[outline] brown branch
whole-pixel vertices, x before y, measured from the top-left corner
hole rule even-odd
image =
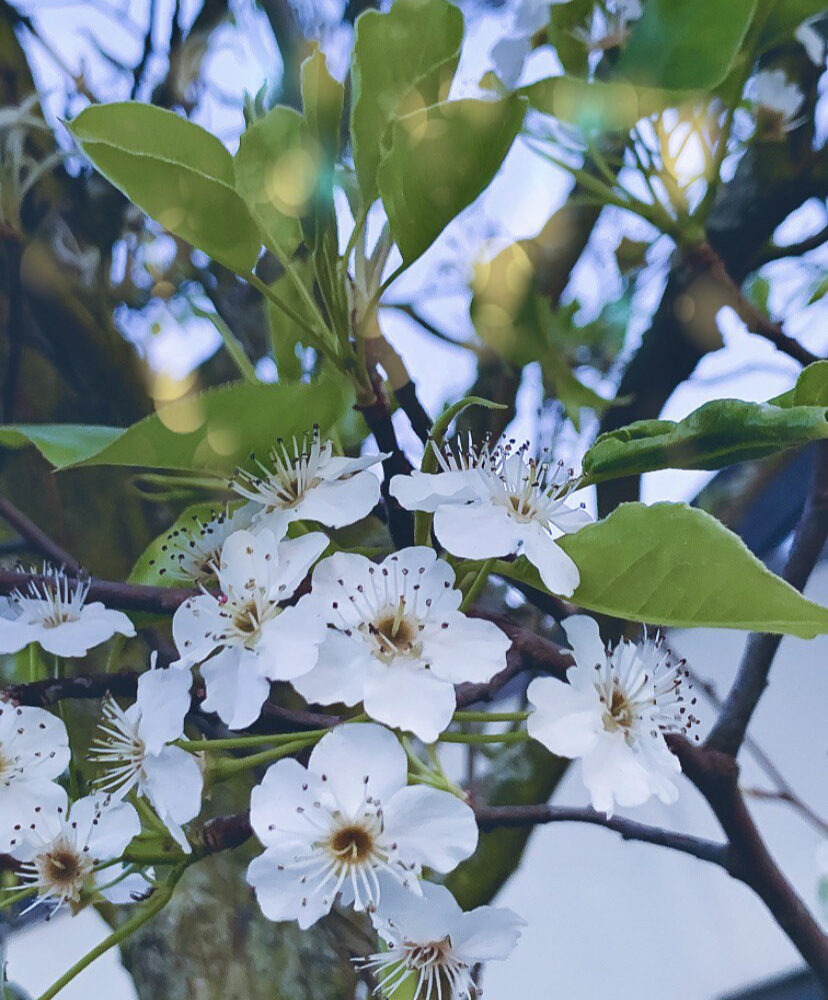
[[[618,833],[624,840],[641,842],[665,847],[717,865],[730,872],[731,863],[729,845],[644,824],[618,816],[610,817],[593,809],[539,804],[522,806],[476,806],[475,813],[481,830],[490,830],[495,828],[568,822],[596,825]]]
[[[76,560],[6,498],[0,495],[0,516],[26,540],[30,548],[38,554],[55,563],[63,566],[71,573],[78,573],[81,569],[80,565]]]
[[[128,611],[141,611],[159,614],[172,614],[185,601],[199,592],[193,590],[174,588],[168,588],[93,579],[90,582],[88,600],[101,601],[109,606]],[[0,570],[0,595],[8,595],[17,590],[22,590],[32,583],[41,586],[48,586],[51,581],[42,575],[5,570]]]
[[[679,736],[671,736],[667,738],[671,749],[679,759],[684,773],[706,799],[730,842],[732,875],[750,887],[761,898],[776,921],[817,975],[822,985],[828,987],[828,939],[774,861],[763,841],[738,788],[739,767],[732,756],[709,748],[696,746]]]
[[[742,744],[751,718],[768,682],[769,673],[782,636],[754,632],[749,638],[736,678],[725,700],[716,723],[705,744],[707,748],[735,756]],[[813,481],[782,577],[799,591],[803,589],[824,547],[828,533],[828,442],[820,442],[816,447],[816,457]]]
[[[767,263],[781,259],[801,255],[819,248],[828,240],[828,226],[824,226],[819,232],[796,243],[785,245],[781,245],[771,242],[760,249],[750,262],[751,269],[757,269]]]

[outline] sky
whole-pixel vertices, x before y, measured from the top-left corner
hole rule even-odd
[[[589,1000],[605,993],[611,976],[619,1000],[711,1000],[725,990],[796,965],[795,955],[755,899],[714,871],[641,845],[623,844],[605,831],[558,826],[535,834],[524,865],[501,899],[531,922],[513,959],[487,970],[486,994],[491,1000],[535,993],[539,984],[551,983],[567,1000]],[[432,248],[390,291],[393,301],[416,302],[428,319],[458,342],[473,337],[464,282],[478,253],[490,254],[514,239],[535,235],[552,212],[565,201],[571,182],[566,174],[542,160],[519,140],[489,190],[451,225]],[[81,104],[66,108],[67,70],[83,71],[94,94],[111,100],[126,97],[122,76],[106,59],[113,55],[131,65],[140,56],[140,32],[147,23],[149,0],[107,0],[112,16],[95,15],[87,4],[62,0],[30,0],[19,5],[33,16],[47,45],[32,39],[27,45],[54,118],[79,111]],[[773,686],[756,720],[763,742],[817,807],[828,808],[817,770],[805,766],[828,693],[824,671],[828,639],[808,643],[786,638],[774,673],[790,682]],[[248,0],[233,3],[238,27],[218,31],[206,61],[207,85],[194,118],[234,149],[242,127],[241,93],[277,83],[281,64],[263,17]],[[661,416],[678,420],[709,399],[725,396],[762,401],[788,389],[796,377],[799,366],[747,330],[733,313],[724,309],[717,319],[725,347],[707,356],[689,381],[674,392]],[[405,359],[425,406],[432,414],[464,393],[474,375],[474,354],[434,339],[401,313],[386,308],[382,316],[383,329]],[[122,317],[124,331],[155,370],[180,379],[218,347],[218,336],[207,321],[179,316],[158,301],[142,313]],[[73,921],[61,920],[18,935],[9,948],[10,973],[36,994],[102,933],[99,918],[90,912]],[[813,352],[823,356],[828,348],[828,303],[805,305],[811,285],[828,264],[828,250],[811,252],[804,262],[778,261],[762,270],[770,282],[770,310]],[[613,252],[623,234],[641,239],[647,224],[607,210],[565,296],[582,302],[581,321],[592,319],[621,289]],[[756,811],[773,847],[807,899],[815,898],[817,837],[778,805],[759,804]],[[744,634],[701,631],[673,636],[676,646],[723,688],[737,661]],[[491,47],[510,22],[509,4],[497,12],[471,20],[454,96],[470,93],[489,65]],[[672,248],[662,239],[650,250],[650,266],[637,284],[626,350],[632,352],[659,300]],[[711,474],[670,470],[644,476],[643,500],[681,500],[693,497]],[[112,953],[65,992],[66,1000],[85,998],[92,987],[115,1000],[133,995]],[[715,833],[691,790],[684,789],[679,805],[670,813],[656,804],[636,813],[638,819]],[[536,439],[540,372],[535,364],[526,370],[511,434]],[[825,226],[825,206],[811,200],[780,227],[775,238],[784,243],[797,241]],[[344,74],[347,37],[328,31],[325,41],[334,69]],[[555,56],[539,51],[524,69],[526,80],[557,72]],[[577,461],[595,429],[592,422],[580,437],[569,431],[562,444]],[[158,0],[155,38],[161,51],[173,1]],[[561,800],[580,805],[585,795],[571,772],[558,793]],[[828,603],[828,569],[812,583],[813,599]],[[399,414],[400,441],[416,456],[420,447]],[[338,205],[345,243],[349,215],[343,198]],[[189,0],[182,6],[190,19],[199,5]],[[157,76],[166,70],[161,57],[150,69]],[[262,377],[273,378],[273,365],[261,364]],[[152,251],[164,258],[163,237]]]

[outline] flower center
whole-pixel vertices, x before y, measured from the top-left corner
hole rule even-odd
[[[348,825],[338,830],[331,836],[329,844],[330,850],[342,861],[359,862],[363,861],[371,855],[374,849],[374,839],[371,833],[364,828],[356,825]]]
[[[419,640],[420,624],[416,618],[406,614],[405,598],[401,597],[397,606],[387,607],[380,612],[374,622],[367,623],[367,631],[373,642],[375,656],[388,665],[398,656],[415,656],[419,654],[421,647]]]
[[[605,729],[611,732],[622,730],[628,731],[632,728],[634,719],[632,707],[625,694],[616,684],[613,688],[611,699],[603,718]]]
[[[239,607],[233,612],[232,622],[235,629],[244,635],[250,636],[256,633],[260,627],[260,623],[258,617],[258,608],[255,602],[250,602],[247,604]]]
[[[42,889],[75,900],[79,897],[83,881],[91,873],[93,865],[90,859],[81,854],[67,842],[61,841],[36,860],[36,864]]]

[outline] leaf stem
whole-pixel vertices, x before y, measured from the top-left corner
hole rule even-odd
[[[463,599],[459,610],[464,613],[471,608],[483,589],[493,569],[495,562],[495,558],[491,558],[484,561],[471,585]]]

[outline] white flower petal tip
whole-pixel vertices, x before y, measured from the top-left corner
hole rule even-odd
[[[227,505],[223,511],[214,511],[206,518],[194,514],[188,524],[174,528],[164,539],[159,557],[149,560],[149,566],[161,576],[184,585],[200,586],[209,583],[216,575],[223,545],[227,538],[236,531],[250,527],[255,510],[254,505],[246,504],[232,512]]]
[[[280,439],[272,450],[266,463],[254,459],[255,470],[238,469],[230,483],[231,488],[257,508],[253,521],[266,524],[272,516],[286,524],[294,520],[309,520],[334,528],[351,524],[367,516],[380,500],[379,479],[368,468],[387,457],[383,454],[367,456],[353,459],[334,455],[331,442],[322,442],[318,426],[312,433],[300,442],[294,438],[290,447]]]
[[[65,807],[66,794],[56,780],[66,769],[70,756],[67,733],[63,721],[41,708],[18,706],[0,702],[0,852],[9,853],[14,849],[24,819],[38,810]]]
[[[104,773],[94,782],[98,790],[120,800],[133,789],[149,801],[159,818],[186,853],[192,850],[181,826],[197,816],[202,808],[203,775],[196,757],[172,743],[183,736],[185,715],[189,711],[191,678],[188,672],[166,669],[152,669],[139,678],[137,701],[124,711],[111,696],[104,700],[99,734],[89,751],[89,760],[104,768]]]
[[[504,440],[494,447],[485,444],[479,448],[467,443],[435,450],[441,471],[394,477],[392,493],[405,508],[435,513],[434,528],[440,543],[455,556],[478,560],[522,554],[537,568],[546,587],[553,593],[571,597],[581,580],[577,566],[556,542],[561,535],[578,531],[593,521],[583,504],[572,506],[567,500],[581,482],[563,463],[529,456],[529,444],[518,445],[512,440]]]
[[[784,139],[785,133],[796,127],[798,123],[797,116],[805,100],[803,93],[795,83],[789,81],[783,69],[761,70],[748,82],[745,93],[754,106],[756,114],[756,137],[762,140],[777,141]]]
[[[411,894],[419,892],[419,875],[424,865],[452,868],[472,852],[477,840],[475,817],[469,806],[447,792],[407,786],[407,758],[395,735],[375,724],[346,724],[322,739],[310,756],[307,769],[291,758],[273,764],[251,796],[251,826],[266,850],[250,864],[247,875],[264,914],[271,920],[297,920],[302,928],[309,926],[330,910],[338,896],[358,910],[376,911],[388,886],[394,885]],[[429,824],[420,822],[421,807],[428,810]],[[429,792],[429,802],[422,801],[421,791]]]
[[[456,706],[454,685],[465,681],[486,682],[505,667],[510,639],[492,623],[467,617],[458,610],[462,595],[454,587],[454,571],[429,548],[411,546],[376,564],[361,555],[338,553],[319,563],[314,572],[308,610],[315,609],[328,628],[314,669],[291,682],[307,701],[323,704],[363,702],[367,713],[381,723],[416,734],[426,742],[433,742],[448,725]]]
[[[659,635],[647,637],[637,645],[624,639],[610,651],[602,645],[596,623],[585,616],[573,616],[563,622],[576,662],[567,672],[567,684],[555,678],[535,678],[526,692],[534,710],[526,723],[530,735],[558,755],[581,760],[582,775],[596,809],[610,814],[616,806],[637,806],[654,796],[669,804],[676,800],[678,793],[673,780],[681,767],[669,749],[663,735],[669,732],[691,733],[699,721],[692,712],[697,700],[692,693],[684,660],[676,660]]]
[[[305,596],[294,607],[285,606],[329,544],[326,535],[315,531],[293,539],[280,540],[269,528],[256,531],[237,530],[224,541],[217,569],[220,595],[204,592],[180,605],[173,618],[173,635],[180,657],[173,666],[186,669],[201,662],[207,689],[204,710],[215,711],[230,728],[244,728],[256,720],[269,692],[269,681],[290,680],[313,669],[326,631],[322,620],[314,613]]]
[[[50,908],[49,917],[66,904],[75,909],[85,893],[97,893],[100,883],[114,889],[114,879],[105,863],[119,858],[142,828],[137,812],[131,804],[115,800],[108,796],[93,795],[76,800],[68,809],[63,805],[50,809],[43,809],[31,814],[12,853],[20,861],[19,878],[36,892],[32,907],[42,904]]]
[[[442,997],[446,1000],[470,1000],[478,995],[473,978],[474,967],[478,962],[507,959],[517,944],[525,922],[509,909],[484,906],[464,913],[449,891],[443,886],[425,883],[421,897],[400,893],[391,886],[378,912],[372,915],[373,922],[387,946],[386,950],[356,961],[363,967],[372,971],[383,996],[391,997],[405,985],[404,993],[419,1000]]]
[[[46,566],[37,581],[29,581],[23,588],[13,591],[9,601],[14,617],[0,617],[0,653],[15,653],[31,643],[37,643],[47,652],[60,657],[81,657],[94,647],[106,642],[117,633],[130,637],[136,634],[134,626],[128,617],[120,611],[108,609],[99,602],[87,603],[91,582],[87,579],[71,579],[63,571]]]

